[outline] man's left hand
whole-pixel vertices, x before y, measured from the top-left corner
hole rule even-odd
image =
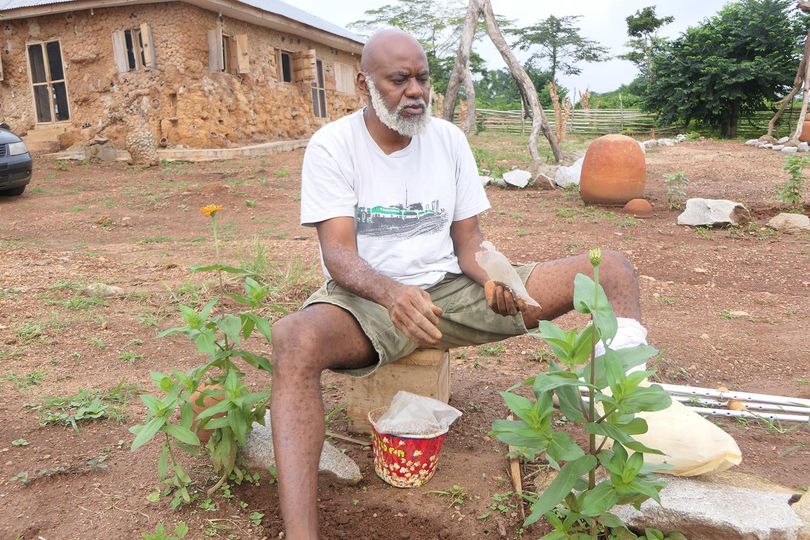
[[[504,316],[513,316],[520,312],[526,311],[527,305],[525,301],[516,297],[510,288],[502,283],[494,281],[487,281],[484,286],[486,301],[488,305],[494,312]]]

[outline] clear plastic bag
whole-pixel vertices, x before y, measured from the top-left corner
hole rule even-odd
[[[453,407],[438,400],[404,391],[399,391],[394,397],[388,409],[375,423],[375,428],[378,432],[404,436],[412,435],[417,436],[435,435],[446,432],[450,426],[462,413]]]

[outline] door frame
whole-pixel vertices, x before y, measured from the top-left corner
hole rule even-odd
[[[72,111],[73,108],[71,104],[69,86],[68,86],[66,66],[64,60],[64,53],[61,40],[57,38],[33,41],[27,41],[25,45],[25,58],[31,94],[32,108],[36,125],[43,125],[66,124],[71,123]],[[48,122],[40,122],[38,118],[35,92],[30,60],[29,49],[30,45],[39,45],[43,52],[44,67],[46,75],[49,94],[49,104],[52,121]],[[50,63],[48,58],[46,45],[52,42],[56,42],[59,44],[60,60],[62,67],[64,79],[60,80],[65,84],[65,95],[68,107],[68,120],[55,120],[55,115],[53,99],[51,74],[50,71]]]

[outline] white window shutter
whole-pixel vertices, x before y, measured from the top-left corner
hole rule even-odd
[[[224,70],[223,58],[222,33],[221,27],[217,27],[208,31],[209,72],[219,72]]]
[[[119,73],[124,73],[129,71],[129,65],[127,57],[127,51],[124,31],[118,30],[113,32],[112,36],[114,57],[116,66]]]
[[[145,65],[145,69],[153,69],[156,65],[156,56],[151,28],[147,22],[140,25],[140,29]]]
[[[248,44],[248,36],[245,34],[237,34],[235,37],[237,64],[237,72],[241,74],[248,73],[250,70]]]

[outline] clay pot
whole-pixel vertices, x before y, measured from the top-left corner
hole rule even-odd
[[[205,410],[219,403],[223,397],[223,388],[217,384],[210,385],[206,384],[200,384],[199,388],[188,398],[192,405],[194,420],[191,430],[196,433],[202,445],[206,445],[213,431],[208,429],[197,429],[197,423],[196,419],[199,414]],[[200,400],[202,393],[207,390],[220,390],[216,395],[207,395]],[[214,416],[215,418],[223,416],[226,413],[221,413]]]
[[[638,142],[628,136],[611,134],[600,137],[593,141],[586,152],[582,168],[580,183],[580,193],[583,200],[590,204],[613,205],[623,205],[632,199],[641,198],[644,192],[646,173],[645,155]]]
[[[628,214],[630,214],[637,218],[647,218],[652,217],[653,209],[651,204],[645,199],[638,198],[630,200],[624,207],[623,211]]]
[[[799,142],[810,142],[810,119],[806,119],[803,123],[801,132],[799,138]]]

